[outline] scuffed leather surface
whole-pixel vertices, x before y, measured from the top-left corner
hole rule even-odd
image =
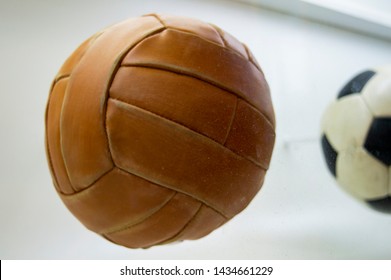
[[[48,159],[55,187],[66,206],[86,227],[113,242],[132,248],[143,248],[180,240],[201,238],[225,223],[245,208],[261,188],[271,159],[275,136],[275,120],[269,89],[263,73],[248,48],[232,36],[215,26],[192,19],[160,15],[146,15],[111,26],[93,36],[81,45],[62,66],[53,83],[46,110],[46,144]]]

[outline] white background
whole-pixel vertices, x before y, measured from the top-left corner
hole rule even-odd
[[[370,67],[391,63],[391,41],[347,31],[249,5],[230,1],[145,0],[141,1],[100,0],[90,1],[29,0],[9,1],[0,0],[0,95],[0,259],[309,259],[391,259],[391,216],[374,211],[344,193],[329,174],[324,163],[319,145],[320,119],[323,111],[347,80],[357,73]],[[51,82],[62,63],[83,40],[104,27],[122,20],[152,12],[159,12],[193,17],[216,24],[247,44],[258,59],[270,85],[277,118],[277,141],[271,165],[264,186],[248,208],[227,224],[201,240],[137,250],[131,250],[110,243],[84,228],[68,211],[55,193],[47,166],[44,145],[44,112]]]

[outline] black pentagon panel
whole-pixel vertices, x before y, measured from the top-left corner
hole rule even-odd
[[[327,166],[330,172],[336,177],[336,167],[337,153],[333,147],[331,145],[326,136],[327,135],[322,135],[321,143],[323,151]]]
[[[373,121],[368,133],[364,146],[367,151],[386,165],[389,166],[391,165],[391,118],[375,118]]]
[[[363,88],[365,85],[376,73],[373,71],[368,70],[359,74],[350,80],[342,89],[339,93],[337,99],[339,99],[345,96],[356,93],[360,93]]]
[[[374,209],[381,212],[386,213],[391,213],[391,197],[389,196],[387,197],[382,199],[376,200],[367,201],[368,204]]]

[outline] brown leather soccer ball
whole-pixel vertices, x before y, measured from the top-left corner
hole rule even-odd
[[[46,143],[48,159],[55,187],[66,206],[86,227],[113,242],[131,248],[148,247],[180,240],[201,238],[222,225],[244,209],[260,189],[271,158],[275,137],[275,119],[268,85],[260,68],[248,48],[230,35],[217,27],[197,20],[163,15],[147,15],[121,22],[96,34],[83,43],[65,62],[53,82],[46,111]]]

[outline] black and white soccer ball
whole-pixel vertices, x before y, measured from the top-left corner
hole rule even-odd
[[[380,68],[366,71],[359,74],[347,83],[339,93],[337,99],[328,106],[324,113],[322,121],[322,135],[321,144],[328,168],[335,177],[340,186],[353,196],[368,203],[372,207],[383,212],[391,213],[391,65]]]

